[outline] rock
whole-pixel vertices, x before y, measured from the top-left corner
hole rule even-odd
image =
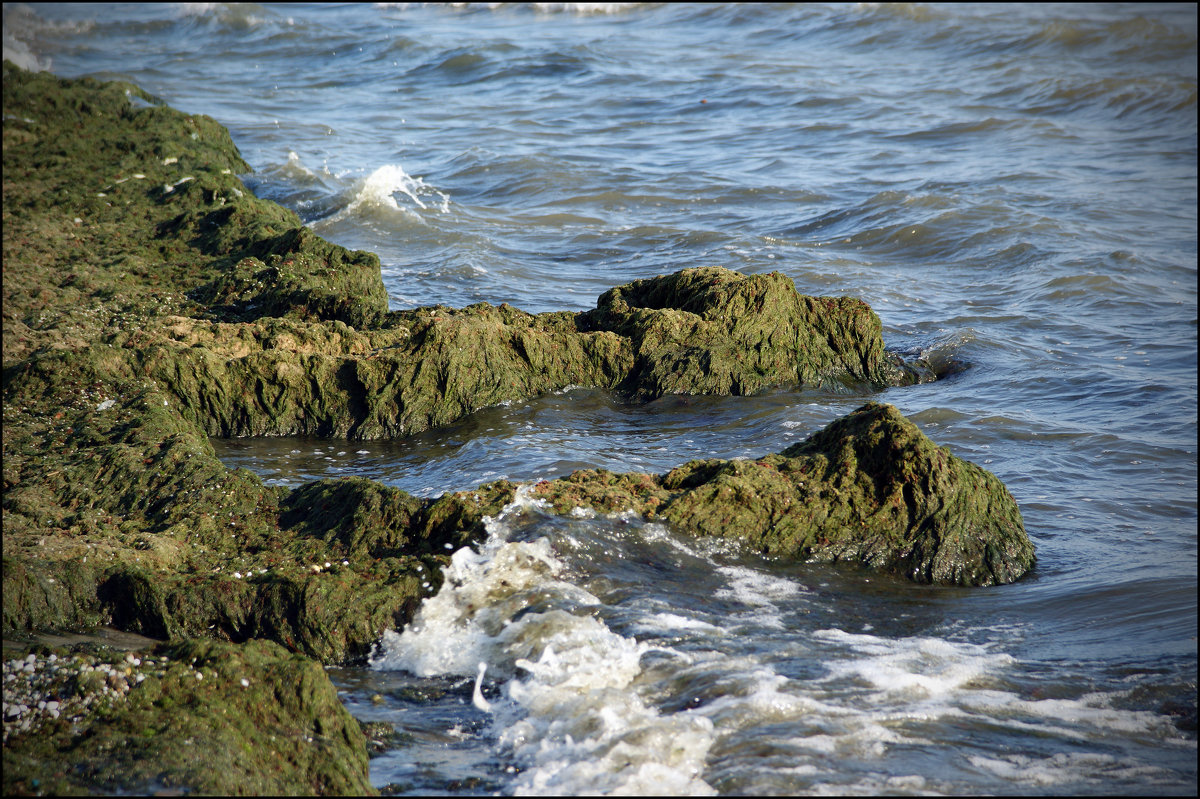
[[[585,328],[610,330],[630,339],[635,363],[617,387],[636,398],[649,400],[669,394],[751,394],[773,386],[841,387],[845,385],[874,388],[911,383],[931,378],[884,351],[880,320],[864,302],[853,298],[811,297],[798,294],[791,280],[781,273],[747,276],[718,267],[704,267],[634,282],[611,289],[600,297],[596,309],[583,315]]]
[[[869,403],[798,444],[762,459],[693,461],[658,477],[583,470],[561,479],[538,484],[532,494],[547,500],[562,514],[580,505],[609,513],[628,508],[695,534],[737,539],[765,555],[818,562],[848,562],[897,573],[918,582],[977,586],[1013,582],[1031,569],[1036,559],[1014,498],[994,475],[934,444],[891,405]]]
[[[369,780],[366,742],[359,724],[349,715],[320,665],[268,641],[251,641],[239,646],[207,640],[158,645],[150,654],[164,660],[164,668],[146,675],[121,697],[108,699],[103,715],[85,714],[72,723],[60,719],[59,703],[47,702],[46,718],[27,734],[16,732],[5,741],[3,778],[5,794],[26,793],[63,794],[93,792],[146,794],[166,790],[223,795],[376,794]],[[67,671],[67,660],[56,668]]]
[[[776,386],[871,389],[932,379],[927,369],[884,351],[877,316],[858,299],[803,297],[783,274],[747,276],[710,266],[615,287],[589,312],[528,314],[506,305],[388,311],[377,257],[322,241],[287,210],[253,196],[236,176],[248,169],[223,127],[206,117],[175,112],[134,86],[33,74],[5,62],[3,237],[3,625],[5,633],[111,627],[168,640],[169,668],[106,679],[102,671],[81,672],[84,739],[75,739],[61,707],[32,735],[15,734],[5,747],[5,791],[367,792],[364,743],[318,665],[363,658],[384,630],[406,624],[422,599],[437,590],[451,550],[481,540],[484,520],[512,500],[516,488],[505,480],[428,501],[364,479],[315,481],[288,492],[217,460],[208,436],[303,434],[355,438],[394,437],[453,422],[481,408],[576,385],[609,388],[637,401],[674,393],[748,394]],[[892,409],[871,405],[798,446],[756,461],[695,461],[661,476],[585,471],[537,488],[563,510],[582,504],[608,513],[630,508],[698,534],[736,536],[770,556],[860,563],[920,580],[979,585],[1019,578],[1034,559],[1014,502],[994,477],[935,446]]]

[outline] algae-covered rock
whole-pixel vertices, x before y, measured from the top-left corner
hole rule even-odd
[[[391,313],[380,327],[359,330],[336,322],[322,326],[271,318],[240,324],[173,318],[156,330],[142,330],[131,348],[128,339],[110,345],[128,352],[131,368],[155,380],[174,395],[184,412],[212,436],[313,435],[364,439],[403,436],[456,421],[477,410],[574,386],[609,388],[641,401],[671,393],[750,394],[774,386],[879,387],[929,379],[929,374],[883,350],[879,318],[860,300],[802,297],[782,274],[746,276],[712,266],[629,284],[606,293],[594,312],[528,314],[504,305],[477,304],[463,309],[429,308]],[[674,302],[680,307],[632,307],[625,296],[647,303]]]
[[[802,296],[783,274],[747,276],[712,266],[614,287],[589,312],[529,314],[505,305],[388,311],[377,257],[328,243],[302,226],[294,213],[253,196],[236,175],[248,170],[224,128],[207,117],[176,112],[132,85],[30,73],[4,62],[3,183],[3,626],[6,634],[111,626],[168,640],[169,663],[122,704],[5,747],[5,792],[155,791],[297,793],[366,791],[362,734],[348,724],[317,661],[335,663],[363,657],[384,630],[405,626],[422,599],[438,590],[450,552],[485,536],[484,519],[514,499],[515,485],[502,481],[428,500],[364,479],[315,481],[288,492],[219,462],[207,436],[302,434],[352,438],[396,437],[451,423],[481,408],[575,386],[607,388],[638,401],[673,393],[748,394],[778,385],[867,390],[931,379],[929,372],[884,350],[877,316],[861,300]],[[582,505],[611,513],[629,508],[699,534],[737,537],[770,556],[861,563],[932,583],[985,584],[1016,579],[1034,562],[1014,501],[993,476],[937,447],[889,407],[870,405],[798,446],[756,461],[697,461],[660,476],[588,471],[536,487],[563,511]]]
[[[775,386],[881,386],[927,379],[927,374],[884,351],[878,317],[860,300],[802,297],[788,278],[777,274],[748,277],[714,266],[638,282],[608,292],[594,312],[528,314],[512,308],[481,303],[462,309],[428,308],[390,313],[382,325],[360,330],[337,321],[321,324],[271,317],[245,323],[170,317],[133,335],[114,334],[103,346],[126,360],[128,370],[148,376],[172,394],[184,414],[212,436],[313,435],[363,439],[401,436],[452,423],[479,409],[575,386],[610,388],[642,401],[670,393],[747,394]],[[643,302],[673,301],[682,307],[632,308],[624,298],[626,293]],[[79,357],[97,360],[101,355],[80,353]]]
[[[157,392],[114,383],[119,401],[86,396],[54,413],[9,412],[5,444],[4,630],[76,629],[102,623],[166,639],[208,636],[234,641],[265,637],[328,663],[364,656],[383,630],[405,623],[421,600],[440,586],[440,569],[451,551],[483,536],[482,519],[510,502],[515,488],[505,481],[428,501],[364,479],[317,481],[292,491],[264,486],[255,474],[222,466],[204,435],[187,424]],[[57,468],[45,472],[48,450]],[[14,390],[15,400],[36,399]]]
[[[133,314],[142,328],[164,313],[248,319],[269,315],[315,320],[339,319],[350,324],[368,324],[388,310],[376,255],[350,252],[312,235],[291,211],[255,197],[236,176],[249,170],[224,128],[209,117],[179,113],[130,83],[59,79],[48,73],[32,73],[4,63],[4,312],[5,363],[31,348],[39,332],[50,346],[68,347],[93,341],[108,327],[128,328]]]
[[[833,387],[844,384],[878,387],[919,381],[921,374],[884,350],[880,321],[866,303],[854,298],[811,297],[798,294],[791,280],[781,273],[747,276],[717,267],[704,267],[634,282],[611,289],[600,297],[595,310],[584,315],[589,326],[615,331],[632,340],[635,364],[618,387],[637,398],[650,399],[669,394],[751,394],[775,385]]]
[[[144,333],[128,357],[137,361],[136,368],[175,394],[183,411],[210,434],[222,436],[305,434],[363,439],[401,436],[452,423],[481,408],[547,393],[571,385],[609,385],[618,381],[628,360],[628,344],[609,332],[579,332],[570,314],[529,315],[508,307],[482,303],[459,310],[440,308],[391,313],[382,327],[361,330],[339,323],[317,325],[274,319],[238,324],[176,319],[153,333]]]
[[[559,513],[580,505],[607,512],[628,508],[692,533],[735,539],[766,555],[810,561],[854,563],[901,574],[917,582],[963,585],[987,585],[1013,582],[1030,569],[1036,559],[1015,501],[996,476],[934,444],[891,405],[869,403],[798,444],[762,459],[693,461],[656,478],[588,470],[535,486],[534,494],[550,501]]]
[[[369,780],[366,744],[360,725],[348,713],[320,665],[264,640],[235,645],[209,641],[185,641],[160,645],[146,652],[82,658],[59,651],[52,663],[45,657],[28,662],[40,670],[75,671],[56,680],[55,697],[64,710],[87,703],[91,713],[65,712],[44,718],[34,729],[10,735],[4,744],[4,794],[159,793],[197,793],[223,795],[376,794]]]

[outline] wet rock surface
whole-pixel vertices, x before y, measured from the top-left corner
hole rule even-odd
[[[843,562],[895,572],[918,582],[978,586],[1013,582],[1034,564],[1034,549],[1026,534],[1015,500],[995,476],[935,445],[891,405],[869,403],[798,444],[755,460],[694,460],[660,476],[620,474],[586,469],[559,480],[540,483],[531,492],[565,514],[578,506],[613,514],[632,507],[644,516],[696,534],[734,539],[765,555],[819,562]]]
[[[320,664],[262,640],[236,646],[210,640],[158,645],[148,651],[124,653],[98,648],[96,652],[40,651],[4,662],[4,793],[162,792],[225,794],[372,794],[367,775],[366,742],[360,725],[346,711]]]
[[[449,553],[484,536],[483,520],[512,500],[517,486],[503,481],[428,501],[364,479],[316,481],[288,492],[218,461],[208,436],[307,434],[358,439],[401,436],[454,421],[483,407],[576,385],[608,388],[637,401],[674,393],[747,394],[774,386],[876,388],[933,379],[928,370],[884,351],[878,317],[857,299],[803,297],[782,274],[747,276],[709,266],[613,288],[589,312],[528,314],[505,305],[389,311],[376,257],[324,242],[284,209],[254,197],[236,176],[248,170],[222,126],[205,117],[170,110],[135,86],[32,74],[4,63],[3,307],[4,475],[3,622],[6,635],[112,627],[169,641],[134,664],[122,653],[28,652],[5,669],[5,792],[201,790],[207,792],[369,792],[363,734],[344,715],[319,664],[361,659],[384,630],[405,625],[423,598],[438,591]],[[634,510],[699,535],[735,536],[769,555],[864,564],[927,582],[979,585],[1015,580],[1034,562],[1015,503],[995,477],[937,447],[888,406],[870,405],[793,448],[753,461],[696,461],[659,476],[585,471],[535,488],[559,509]],[[253,707],[243,678],[273,691]],[[81,686],[99,670],[112,696]]]

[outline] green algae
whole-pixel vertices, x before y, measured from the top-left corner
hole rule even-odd
[[[292,212],[253,196],[236,176],[248,170],[224,128],[207,117],[174,112],[134,86],[29,73],[4,63],[3,284],[4,497],[3,622],[6,633],[115,627],[166,639],[196,656],[270,670],[281,657],[306,689],[291,705],[303,716],[328,698],[313,664],[360,660],[385,629],[405,626],[422,599],[437,591],[450,551],[483,538],[485,520],[513,499],[516,486],[504,481],[426,501],[363,479],[315,481],[288,492],[219,462],[207,437],[299,434],[351,438],[397,437],[453,422],[479,409],[574,386],[603,387],[638,401],[675,393],[750,394],[780,385],[865,390],[933,379],[928,370],[884,351],[878,317],[858,299],[801,296],[783,274],[746,276],[712,266],[614,287],[589,312],[529,314],[506,305],[389,311],[376,256],[335,246],[306,230]],[[613,514],[630,508],[698,534],[737,537],[770,556],[858,563],[899,572],[917,581],[980,585],[1017,579],[1034,561],[1015,503],[993,476],[935,446],[892,410],[870,407],[800,445],[753,462],[700,460],[659,476],[586,471],[535,488],[564,512],[580,505]],[[366,760],[337,758],[323,767],[293,751],[265,760],[252,732],[274,724],[223,693],[200,694],[184,677],[166,684],[141,716],[105,717],[91,721],[95,743],[49,738],[72,756],[71,769],[31,737],[5,751],[5,790],[69,792],[187,786],[211,792],[359,792]],[[183,762],[213,762],[248,787],[206,782]],[[320,722],[352,750],[363,744],[335,720]],[[160,716],[169,709],[205,732],[185,732]],[[192,743],[186,757],[167,752],[177,732]],[[244,769],[223,767],[233,751],[247,752]]]
[[[237,647],[209,640],[159,645],[141,655],[157,664],[118,701],[111,701],[76,723],[64,717],[27,734],[12,736],[4,750],[4,794],[154,793],[163,791],[225,795],[376,794],[368,779],[366,742],[359,724],[349,715],[320,665],[267,641],[251,641]],[[133,670],[120,654],[107,658],[131,677]],[[80,676],[101,678],[99,671]]]
[[[36,269],[6,269],[4,335],[29,346],[31,332],[54,333],[50,347],[95,341],[106,327],[129,328],[125,314],[137,314],[140,327],[167,313],[246,319],[270,314],[308,319],[340,319],[350,324],[367,324],[387,311],[376,255],[339,248],[312,235],[292,212],[255,197],[236,176],[250,170],[234,147],[227,130],[209,117],[177,113],[130,83],[62,80],[46,73],[30,73],[4,62],[4,262],[34,265]],[[5,360],[23,350],[5,343]],[[136,109],[131,97],[155,104]]]
[[[635,281],[609,290],[599,298],[596,310],[586,313],[587,325],[620,333],[631,340],[636,362],[618,388],[640,399],[652,399],[669,394],[751,394],[779,385],[831,388],[841,385],[881,387],[920,381],[923,374],[884,351],[879,319],[863,301],[852,298],[810,297],[798,294],[791,280],[781,273],[745,276],[716,266],[684,270],[669,276]]]
[[[917,582],[977,586],[1014,582],[1032,567],[1036,559],[1014,498],[994,475],[934,444],[891,405],[869,403],[798,444],[757,460],[713,460],[689,462],[661,476],[619,475],[601,470],[582,470],[560,480],[538,483],[532,494],[548,501],[561,514],[580,506],[610,513],[628,508],[694,534],[734,539],[765,555],[815,562],[850,563],[901,574]]]
[[[5,629],[69,629],[101,621],[156,637],[213,636],[235,641],[264,636],[329,663],[364,656],[383,630],[402,624],[437,583],[428,581],[448,556],[447,544],[454,549],[482,536],[482,519],[511,500],[515,487],[503,482],[427,501],[367,480],[318,481],[292,491],[264,486],[255,474],[222,466],[204,435],[184,425],[158,392],[146,391],[99,411],[92,408],[49,419],[50,434],[21,436],[37,429],[25,424],[6,445],[5,548]],[[68,444],[56,460],[58,475],[45,477],[45,441],[58,431]]]

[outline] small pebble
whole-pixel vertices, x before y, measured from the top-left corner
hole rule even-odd
[[[43,658],[31,654],[4,663],[3,737],[6,743],[13,733],[36,733],[47,721],[65,718],[74,725],[80,723],[88,714],[100,710],[115,701],[122,701],[133,687],[144,680],[145,675],[133,670],[143,662],[135,654],[127,653],[119,665],[115,666],[89,655],[49,655]],[[104,679],[87,678],[92,674],[100,674]]]

